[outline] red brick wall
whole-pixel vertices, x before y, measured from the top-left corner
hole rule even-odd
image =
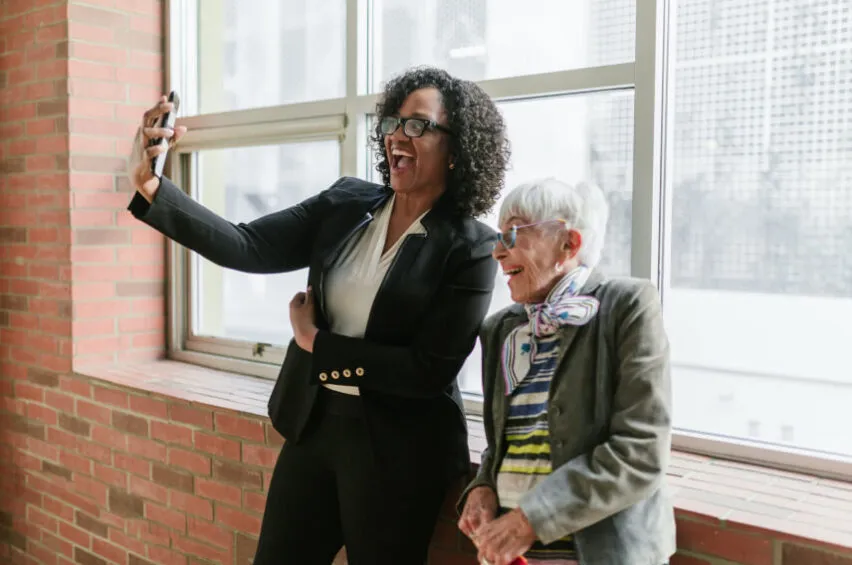
[[[80,376],[58,375],[46,372],[32,372],[27,379],[14,379],[15,395],[3,394],[3,435],[0,447],[0,562],[48,565],[146,565],[150,563],[169,565],[250,565],[261,520],[266,488],[281,441],[264,418],[221,410],[99,382]],[[852,565],[852,551],[813,546],[772,533],[682,514],[678,518],[680,554],[672,565]],[[455,527],[454,494],[446,502],[444,514],[436,528],[429,565],[476,565],[472,547]]]
[[[141,565],[150,564],[184,565],[216,563],[250,565],[263,510],[264,494],[281,440],[264,419],[150,395],[77,376],[62,376],[45,372],[15,382],[15,396],[4,396],[0,522],[0,561],[26,564]]]
[[[133,135],[141,121],[142,112],[156,101],[163,91],[163,0],[99,0],[67,3],[69,48],[68,75],[70,164],[69,168],[71,247],[71,277],[73,288],[73,362],[75,367],[96,362],[126,361],[156,358],[164,353],[165,305],[164,245],[162,237],[133,219],[125,210],[131,193],[125,174],[127,157],[131,151]]]
[[[130,192],[125,178],[126,160],[142,112],[161,94],[163,80],[162,33],[162,0],[101,0],[89,3],[61,1],[4,0],[0,5],[0,82],[2,102],[0,113],[0,240],[4,244],[0,264],[0,325],[3,329],[0,359],[14,361],[19,372],[30,366],[62,372],[88,363],[156,358],[164,352],[164,250],[162,237],[132,220],[125,211]]]
[[[30,368],[43,368],[55,371],[68,371],[71,367],[71,287],[68,149],[67,20],[63,4],[41,2],[37,9],[24,1],[3,1],[0,19],[0,117],[0,242],[3,248],[0,260],[0,359],[3,363],[3,373],[21,376]]]

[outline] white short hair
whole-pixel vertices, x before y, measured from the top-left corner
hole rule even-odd
[[[500,208],[499,221],[501,225],[512,217],[524,218],[531,223],[554,219],[564,219],[567,223],[567,228],[576,230],[583,236],[578,258],[580,263],[594,268],[600,260],[603,249],[609,213],[609,206],[602,190],[592,183],[581,183],[570,185],[553,178],[544,178],[522,184],[511,190],[504,199]]]

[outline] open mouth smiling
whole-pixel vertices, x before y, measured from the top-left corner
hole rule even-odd
[[[413,166],[415,159],[414,155],[404,150],[394,147],[391,150],[390,160],[392,169],[399,171]]]

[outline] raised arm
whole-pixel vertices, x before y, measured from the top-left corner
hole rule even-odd
[[[136,192],[128,208],[135,217],[173,240],[221,266],[245,272],[272,273],[296,270],[307,266],[310,258],[311,245],[323,215],[330,206],[326,191],[287,209],[267,215],[249,223],[233,224],[194,200],[177,187],[167,178],[157,178],[152,174],[151,160],[167,148],[163,145],[148,147],[149,139],[163,137],[169,139],[171,147],[185,132],[185,128],[177,128],[173,131],[155,127],[160,116],[172,107],[163,96],[158,104],[145,113],[134,145],[129,175]]]
[[[251,222],[235,224],[224,219],[189,197],[164,176],[153,200],[150,204],[137,192],[128,208],[135,217],[182,245],[223,267],[251,273],[272,273],[292,271],[308,266],[312,242],[323,215],[330,204],[325,191],[294,206],[262,217]]]

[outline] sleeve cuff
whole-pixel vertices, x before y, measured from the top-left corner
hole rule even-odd
[[[151,205],[139,192],[135,192],[127,208],[136,219],[141,219],[147,214],[151,206]]]
[[[139,219],[144,221],[150,212],[155,212],[162,208],[163,203],[168,202],[173,204],[179,201],[180,197],[190,198],[169,179],[163,175],[159,187],[155,193],[150,203],[136,191],[127,208],[135,218]]]
[[[552,510],[548,504],[547,500],[543,497],[534,489],[523,496],[520,502],[519,507],[529,521],[539,540],[546,545],[551,543],[563,537],[563,533],[555,528],[555,523]]]
[[[315,337],[312,358],[312,379],[319,384],[332,384],[344,386],[359,386],[366,374],[366,369],[363,364],[355,363],[347,363],[326,353],[330,351],[341,350],[335,346],[336,336],[329,331],[319,330]]]

